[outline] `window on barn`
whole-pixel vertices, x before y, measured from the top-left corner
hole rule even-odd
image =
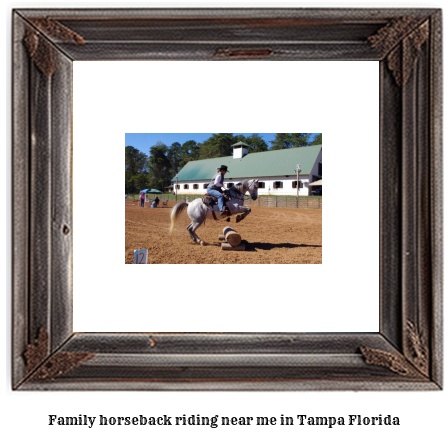
[[[176,185],[176,189],[180,189],[180,185]]]
[[[318,163],[318,174],[322,176],[322,163]]]
[[[281,181],[275,181],[273,184],[273,188],[276,189],[284,188],[283,187],[283,182]]]
[[[297,188],[297,181],[293,181],[292,184],[292,188]],[[299,188],[303,188],[303,182],[301,181],[299,181]]]
[[[208,182],[207,184],[203,184],[203,189],[206,189],[208,186]]]
[[[193,189],[198,189],[199,187],[199,185],[197,184],[193,184]]]
[[[263,182],[259,182],[258,184],[258,188],[265,188],[265,183]]]
[[[183,189],[189,189],[189,185],[188,184],[184,184]]]
[[[234,183],[227,183],[227,188],[229,188],[229,189],[234,186]]]

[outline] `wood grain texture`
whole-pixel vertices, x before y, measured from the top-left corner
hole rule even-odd
[[[429,167],[430,181],[430,224],[431,258],[430,263],[431,269],[430,276],[432,297],[430,301],[431,309],[431,332],[428,336],[430,344],[431,358],[430,364],[431,370],[431,377],[442,386],[443,380],[443,181],[442,177],[443,171],[443,129],[442,106],[443,87],[442,66],[442,11],[438,10],[431,15],[429,54],[430,59],[429,70],[429,116],[430,146],[431,150]]]
[[[29,218],[29,202],[12,202],[12,231],[13,235],[12,246],[12,309],[14,322],[12,331],[13,337],[12,342],[13,350],[12,383],[14,388],[26,376],[26,366],[22,355],[29,341],[29,316],[30,312],[28,299],[29,289],[29,244],[30,240],[29,231],[30,227]],[[22,42],[25,31],[25,22],[15,14],[13,20],[13,77],[12,96],[13,104],[12,121],[13,125],[12,140],[12,185],[16,197],[22,200],[27,200],[30,174],[30,161],[28,144],[29,140],[29,104],[30,99],[29,92],[29,67],[28,56]]]
[[[30,69],[30,118],[29,122],[30,136],[29,144],[30,164],[30,183],[27,198],[29,202],[30,216],[30,250],[29,301],[30,310],[29,319],[29,340],[37,338],[40,329],[44,328],[50,333],[48,326],[50,311],[51,271],[51,227],[52,205],[51,201],[52,181],[51,165],[52,147],[51,110],[51,78],[35,64],[31,62]]]
[[[383,60],[379,65],[380,85],[380,165],[379,173],[380,187],[380,307],[380,331],[398,348],[402,348],[402,304],[403,300],[402,291],[402,256],[401,247],[403,238],[402,229],[402,197],[401,182],[403,177],[401,149],[402,139],[402,122],[401,90]]]
[[[65,291],[72,289],[72,279],[73,261],[72,252],[73,248],[72,233],[73,226],[72,219],[73,214],[72,203],[72,89],[66,85],[73,82],[72,63],[65,55],[58,51],[55,55],[56,67],[52,80],[51,106],[52,110],[51,120],[52,138],[52,157],[51,170],[53,181],[51,193],[52,214],[51,223],[51,249],[52,253],[51,268],[51,318],[50,339],[53,351],[61,345],[73,332],[73,315],[72,304],[73,296]]]
[[[13,207],[13,389],[33,390],[433,390],[442,388],[442,148],[442,124],[441,11],[433,9],[231,9],[139,10],[25,9],[14,11],[13,56],[13,186],[25,201]],[[266,62],[289,60],[379,60],[380,100],[380,333],[341,334],[269,333],[73,333],[72,326],[72,218],[72,113],[72,61],[77,60],[206,60],[221,62],[261,58]],[[38,358],[27,371],[26,357]],[[47,343],[37,342],[41,333],[48,333]],[[39,46],[46,50],[38,55]]]
[[[227,243],[234,247],[238,246],[241,242],[241,236],[237,231],[232,228],[228,226],[223,228],[223,234]]]

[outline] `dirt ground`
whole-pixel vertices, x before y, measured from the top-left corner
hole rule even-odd
[[[126,201],[125,210],[125,263],[133,264],[133,253],[135,249],[148,249],[148,263],[157,264],[283,264],[322,264],[322,210],[284,208],[252,207],[252,212],[241,222],[237,224],[232,216],[230,223],[223,221],[210,221],[198,228],[197,233],[201,239],[207,243],[204,247],[192,242],[186,227],[190,222],[185,210],[181,214],[171,235],[169,234],[171,210],[175,203],[169,203],[168,207],[148,208],[147,203],[144,208],[140,208],[137,201]],[[222,251],[218,237],[225,226],[231,226],[237,230],[246,246],[246,251]]]

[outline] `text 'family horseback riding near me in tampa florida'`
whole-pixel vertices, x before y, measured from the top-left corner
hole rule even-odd
[[[277,416],[236,416],[232,417],[215,415],[213,416],[187,415],[183,414],[182,416],[145,416],[141,415],[135,416],[107,416],[99,415],[98,420],[96,416],[81,415],[73,417],[66,417],[54,415],[48,415],[48,425],[53,426],[87,426],[91,429],[94,425],[103,426],[207,426],[214,428],[221,426],[323,426],[330,428],[337,426],[400,426],[400,421],[399,417],[390,415],[366,416],[359,415],[335,416],[310,416],[303,414],[292,416],[283,415]]]

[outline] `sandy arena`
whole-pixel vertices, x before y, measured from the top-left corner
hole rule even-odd
[[[143,209],[138,205],[138,201],[126,201],[125,212],[125,263],[133,264],[133,253],[135,249],[148,249],[148,264],[209,264],[213,263],[228,264],[322,264],[322,210],[285,208],[252,207],[252,212],[241,222],[237,224],[233,216],[228,224],[225,220],[208,221],[196,231],[200,238],[207,243],[205,247],[192,242],[186,227],[190,222],[185,210],[180,216],[171,235],[169,234],[171,210],[175,203],[169,203],[167,207],[149,208],[147,203]],[[237,230],[246,246],[246,251],[222,251],[218,237],[225,226],[231,226]]]

